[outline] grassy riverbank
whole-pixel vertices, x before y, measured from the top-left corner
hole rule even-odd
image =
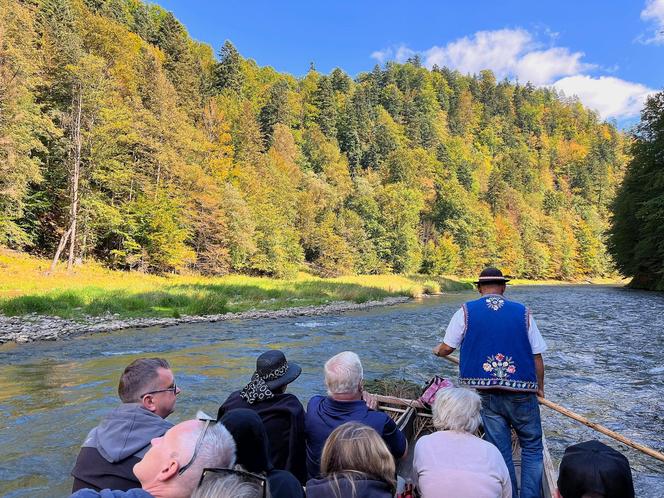
[[[18,316],[33,313],[71,318],[116,314],[120,317],[177,317],[181,315],[202,315],[251,310],[272,310],[296,306],[323,304],[334,301],[364,302],[394,296],[412,296],[449,290],[469,288],[469,284],[453,278],[421,276],[381,275],[350,276],[324,280],[302,272],[296,279],[285,280],[235,275],[215,278],[190,275],[156,276],[133,272],[112,271],[93,263],[78,266],[72,275],[61,268],[51,275],[45,275],[49,265],[48,261],[0,249],[0,313],[9,316]]]

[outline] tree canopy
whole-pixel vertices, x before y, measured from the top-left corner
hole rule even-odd
[[[664,290],[664,90],[648,98],[642,112],[640,124],[635,128],[631,150],[632,158],[629,164],[622,184],[613,203],[613,215],[609,241],[610,250],[620,271],[625,275],[633,277],[631,285],[638,288]]]
[[[595,113],[549,89],[497,80],[490,70],[467,76],[446,68],[424,68],[416,57],[402,65],[391,62],[352,78],[338,68],[326,75],[312,69],[300,79],[242,57],[229,40],[216,51],[191,39],[183,25],[165,9],[135,0],[0,0],[0,245],[51,256],[65,243],[76,260],[94,257],[112,267],[157,272],[192,270],[214,274],[238,272],[285,276],[304,268],[325,276],[347,273],[413,272],[475,274],[483,265],[496,264],[508,273],[529,278],[576,278],[606,275],[614,270],[604,241],[609,219],[609,209],[626,162],[625,137],[611,124],[602,122]],[[639,219],[655,225],[657,214],[652,200]],[[622,271],[631,272],[631,264],[619,263]]]

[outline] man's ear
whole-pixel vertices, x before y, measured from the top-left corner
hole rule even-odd
[[[553,498],[563,498],[558,489],[557,487],[554,492],[554,494]]]
[[[176,476],[179,470],[180,466],[177,460],[173,459],[167,460],[166,464],[162,468],[156,478],[159,481],[163,482],[167,481]]]
[[[142,406],[149,411],[154,413],[155,412],[157,408],[154,402],[153,396],[149,394],[143,397],[141,401]]]

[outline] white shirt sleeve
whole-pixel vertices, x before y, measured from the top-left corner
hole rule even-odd
[[[449,346],[456,349],[461,345],[466,331],[465,314],[463,308],[460,308],[452,317],[447,327],[443,342]]]
[[[547,346],[538,328],[534,318],[529,313],[529,320],[528,337],[531,347],[533,354],[539,354],[544,352],[547,350]]]

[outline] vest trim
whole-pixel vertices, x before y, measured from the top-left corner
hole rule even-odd
[[[482,389],[499,388],[507,390],[522,391],[531,391],[536,392],[538,388],[538,383],[536,382],[518,380],[498,379],[476,378],[459,378],[459,384],[478,389]]]

